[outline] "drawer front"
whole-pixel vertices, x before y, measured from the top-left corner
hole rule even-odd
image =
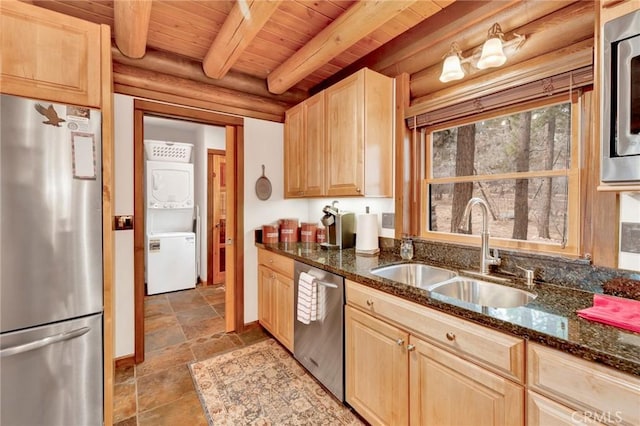
[[[528,378],[529,388],[560,402],[598,421],[620,424],[640,425],[640,378],[585,360],[564,353],[560,351],[536,344],[530,343],[527,350]]]
[[[525,352],[523,340],[446,314],[371,288],[351,281],[347,280],[347,302],[373,315],[385,319],[452,351],[458,355],[480,363],[490,370],[521,383],[525,380],[524,362]]]
[[[277,272],[278,272],[287,277],[293,279],[294,269],[294,261],[287,257],[280,255],[274,253],[267,250],[262,249],[258,249],[258,264],[264,265]]]
[[[565,406],[532,391],[528,391],[527,400],[527,426],[575,426],[579,425],[600,426],[604,424],[597,421],[595,416],[590,413],[583,413]]]

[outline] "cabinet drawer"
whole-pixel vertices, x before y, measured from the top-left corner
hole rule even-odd
[[[558,403],[534,392],[528,390],[527,401],[527,426],[547,426],[551,425],[558,426],[573,426],[580,425],[601,426],[604,424],[597,421],[595,416],[590,413],[582,413]]]
[[[531,342],[527,348],[528,380],[529,388],[557,400],[582,413],[595,413],[595,419],[608,419],[619,424],[640,425],[640,378],[549,348]]]
[[[277,272],[278,272],[287,277],[293,279],[294,266],[293,265],[293,260],[287,257],[280,255],[274,253],[264,249],[258,249],[258,264],[264,265]]]
[[[347,280],[346,295],[348,303],[378,317],[383,318],[450,350],[462,357],[476,361],[495,372],[518,382],[522,383],[524,379],[524,340],[520,339],[443,313],[351,281]]]

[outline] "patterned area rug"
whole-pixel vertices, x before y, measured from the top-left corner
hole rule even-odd
[[[314,380],[303,367],[299,365],[291,355],[272,338],[264,341],[202,361],[190,364],[192,376],[210,425],[362,425],[361,421],[346,407],[342,405]]]

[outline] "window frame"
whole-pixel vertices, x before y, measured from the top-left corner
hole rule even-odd
[[[422,150],[424,154],[422,160],[424,165],[419,183],[420,189],[420,207],[419,236],[427,240],[476,246],[480,244],[480,236],[429,230],[430,207],[429,185],[461,182],[494,180],[510,178],[567,177],[567,237],[564,244],[510,239],[491,236],[491,247],[507,249],[514,249],[539,253],[558,254],[572,258],[581,256],[581,227],[584,212],[583,205],[585,191],[581,160],[584,156],[581,130],[583,126],[583,105],[585,101],[581,88],[571,92],[523,102],[462,118],[420,128]],[[571,117],[570,162],[569,169],[541,171],[514,172],[492,175],[482,175],[470,177],[458,177],[432,178],[432,140],[431,135],[436,131],[512,114],[567,102],[571,102]]]

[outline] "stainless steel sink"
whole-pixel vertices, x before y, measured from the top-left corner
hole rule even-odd
[[[440,294],[447,297],[482,306],[498,308],[511,308],[525,305],[533,300],[537,297],[535,294],[515,288],[471,278],[463,277],[457,277],[450,280],[432,285],[426,289],[432,293]]]
[[[457,276],[455,272],[449,270],[418,263],[404,263],[375,268],[370,271],[374,275],[408,285],[424,288],[439,282],[445,281]]]

